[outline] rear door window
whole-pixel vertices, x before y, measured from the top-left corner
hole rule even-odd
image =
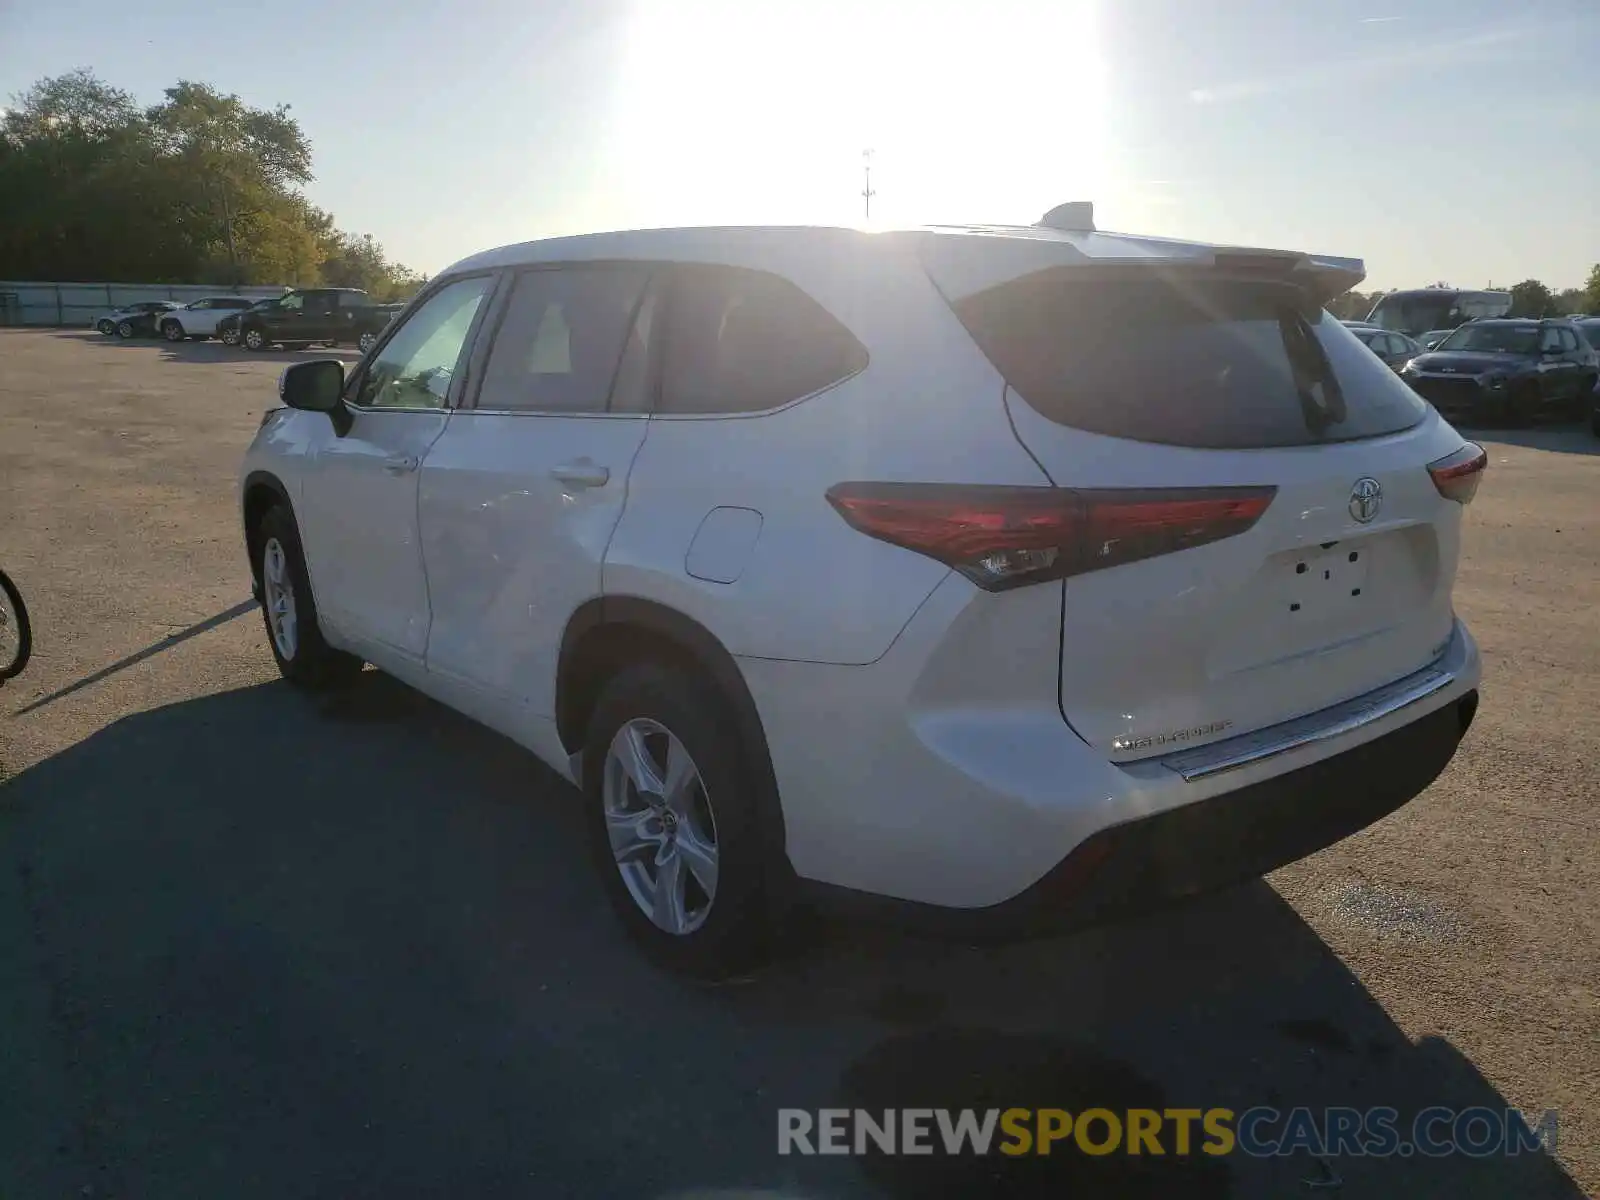
[[[963,323],[1012,388],[1041,414],[1061,424],[1097,433],[1148,442],[1208,448],[1259,448],[1367,438],[1410,428],[1423,420],[1427,405],[1347,328],[1288,284],[1182,275],[1089,277],[1082,268],[1037,272],[965,298],[953,306]]]
[[[558,413],[595,413],[605,411],[635,314],[650,277],[648,269],[624,266],[580,266],[528,271],[518,277],[493,342],[476,406],[483,410]]]
[[[867,351],[837,319],[794,284],[772,273],[732,267],[690,266],[676,268],[670,298],[658,412],[678,414],[723,414],[766,411],[817,392],[863,370],[867,363]]]

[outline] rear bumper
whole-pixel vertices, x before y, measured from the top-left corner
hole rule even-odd
[[[985,940],[1057,932],[1148,909],[1161,903],[1259,876],[1324,848],[1392,813],[1427,787],[1447,765],[1475,715],[1479,696],[1475,689],[1410,724],[1314,764],[1212,798],[1111,827],[1089,837],[1032,886],[1008,901],[979,909],[951,909],[824,887],[814,889],[812,899],[823,907],[869,915],[937,933]]]
[[[738,659],[760,715],[779,788],[786,855],[802,886],[823,899],[885,897],[888,908],[949,910],[956,926],[1008,925],[1014,913],[1036,906],[1064,907],[1070,881],[1091,862],[1118,859],[1096,889],[1120,876],[1127,889],[1177,895],[1311,852],[1404,803],[1441,770],[1461,733],[1461,702],[1477,689],[1481,667],[1475,642],[1458,621],[1437,659],[1414,675],[1302,719],[1196,749],[1208,758],[1199,770],[1183,754],[1116,764],[1077,735],[1061,716],[1057,656],[1041,652],[1032,631],[1059,620],[1060,594],[1043,587],[979,596],[968,582],[954,575],[935,591],[886,654],[876,663],[858,666]],[[1186,822],[1227,820],[1183,814],[1233,811],[1236,795],[1291,795],[1303,789],[1302,773],[1339,781],[1356,796],[1327,819],[1290,804],[1304,830],[1281,832],[1264,858],[1249,852],[1255,838],[1220,832],[1214,840],[1241,842],[1237,857],[1211,878],[1199,869],[1218,856]],[[1379,744],[1416,747],[1418,774],[1364,767]],[[1077,901],[1061,920],[1099,912],[1107,893],[1098,890]],[[1455,730],[1444,748],[1412,728]],[[1186,852],[1199,860],[1188,882],[1176,865]],[[1435,673],[1444,677],[1415,696],[1406,687]]]

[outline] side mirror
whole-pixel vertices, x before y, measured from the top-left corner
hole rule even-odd
[[[279,384],[280,399],[289,407],[301,410],[327,413],[340,437],[349,431],[352,419],[342,400],[345,381],[344,364],[338,360],[322,359],[290,365],[281,373]]]

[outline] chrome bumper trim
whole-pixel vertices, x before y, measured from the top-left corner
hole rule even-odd
[[[1455,672],[1431,666],[1350,701],[1248,734],[1165,757],[1158,761],[1190,782],[1249,765],[1311,744],[1351,733],[1420,701],[1455,682]]]

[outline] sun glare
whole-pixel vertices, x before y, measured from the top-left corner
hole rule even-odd
[[[717,0],[641,0],[629,17],[607,157],[622,174],[623,204],[645,223],[863,223],[862,150],[873,150],[873,225],[949,221],[1030,221],[1062,199],[1093,198],[1105,185],[1104,73],[1094,0],[990,6],[787,0],[743,4]]]

